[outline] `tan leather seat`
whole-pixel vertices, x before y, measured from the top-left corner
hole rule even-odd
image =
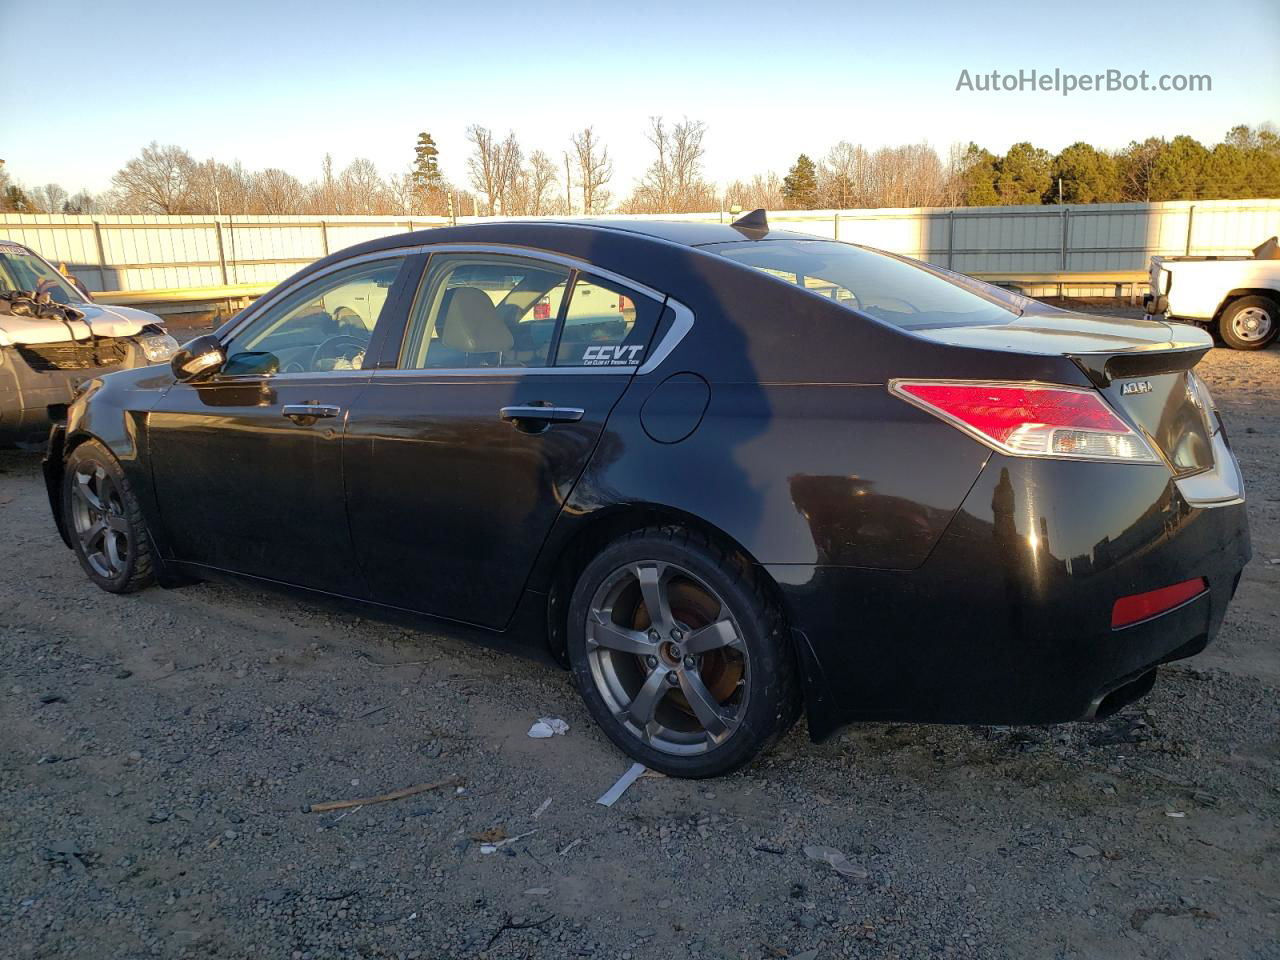
[[[502,354],[511,352],[514,345],[513,337],[488,295],[478,289],[470,287],[458,287],[446,292],[442,306],[440,325],[442,329],[441,340],[445,347],[461,352],[469,358],[476,354],[497,354],[492,363],[502,364]]]

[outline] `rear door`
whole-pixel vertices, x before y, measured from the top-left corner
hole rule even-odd
[[[586,273],[549,259],[482,252],[434,253],[414,300],[393,369],[378,369],[350,412],[344,454],[347,499],[356,552],[375,600],[394,606],[495,628],[503,626],[514,610],[532,564],[550,528],[597,444],[610,412],[643,360],[663,306],[659,296],[612,277]]]

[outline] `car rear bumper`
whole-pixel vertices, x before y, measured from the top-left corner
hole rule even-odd
[[[900,571],[780,564],[767,568],[782,589],[805,677],[811,735],[820,739],[851,720],[872,719],[975,723],[1037,723],[1066,721],[1107,713],[1150,688],[1149,672],[1158,664],[1198,653],[1215,636],[1251,551],[1243,502],[1204,508],[1191,507],[1163,468],[994,457],[928,560],[916,570]],[[1193,579],[1205,577],[1208,591],[1174,609],[1130,627],[1112,629],[1111,616],[1116,599]]]

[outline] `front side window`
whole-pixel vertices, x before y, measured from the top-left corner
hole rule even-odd
[[[322,372],[361,369],[371,336],[405,258],[399,256],[363,263],[331,273],[308,283],[265,310],[227,344],[228,358],[224,374],[256,374]]]
[[[703,248],[831,299],[852,309],[906,329],[914,328],[1008,323],[1020,314],[1019,298],[970,278],[954,278],[945,271],[915,264],[903,258],[833,241],[778,240],[711,244]]]
[[[477,254],[435,254],[431,259],[414,304],[400,366],[409,369],[457,369],[547,366],[571,271],[563,267],[526,258]]]

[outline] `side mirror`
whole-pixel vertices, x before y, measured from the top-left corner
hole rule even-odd
[[[196,338],[183,345],[171,359],[171,368],[178,381],[188,382],[205,378],[220,370],[226,362],[226,353],[220,341],[212,335],[205,335]]]
[[[241,375],[259,375],[270,376],[279,372],[279,362],[277,357],[269,352],[240,352],[228,358],[220,370],[226,376]]]

